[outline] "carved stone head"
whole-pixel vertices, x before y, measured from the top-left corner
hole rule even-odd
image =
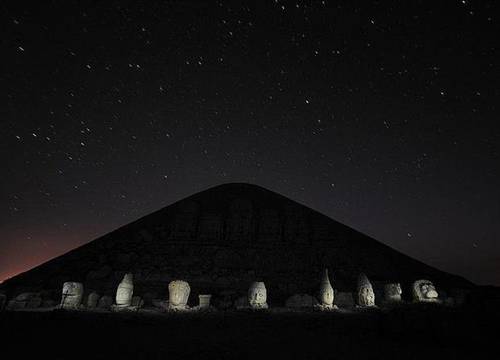
[[[358,278],[358,286],[357,290],[358,296],[358,305],[365,307],[375,306],[375,296],[372,285],[365,274],[361,274]]]
[[[116,304],[120,306],[130,306],[133,295],[133,288],[134,290],[133,281],[133,274],[129,273],[130,274],[126,274],[118,286],[116,294]]]
[[[264,282],[255,282],[253,283],[252,283],[248,291],[248,301],[251,307],[263,307],[267,306],[267,291]]]
[[[328,269],[325,269],[325,271],[321,284],[319,293],[319,297],[321,305],[328,306],[333,306],[334,296],[334,290],[330,282],[328,274]]]
[[[83,284],[76,282],[66,282],[63,284],[61,305],[64,307],[72,307],[79,306],[82,301],[84,290]]]
[[[174,281],[170,282],[168,287],[169,291],[169,308],[176,308],[180,309],[182,308],[186,308],[190,292],[190,288],[189,284],[185,281],[179,280]]]
[[[433,302],[438,301],[438,293],[435,287],[431,281],[427,280],[417,280],[413,285],[413,292],[414,300],[420,302]]]
[[[386,284],[384,287],[384,297],[386,302],[398,302],[402,300],[401,296],[402,294],[402,289],[400,284],[398,283],[389,283],[391,284]]]

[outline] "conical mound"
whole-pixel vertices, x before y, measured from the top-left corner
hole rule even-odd
[[[84,284],[86,292],[95,291],[112,296],[125,273],[134,273],[134,294],[166,297],[168,283],[176,278],[188,281],[195,296],[199,293],[215,294],[233,291],[244,295],[250,283],[257,280],[265,281],[271,301],[285,298],[296,293],[314,293],[318,277],[325,268],[335,266],[335,288],[341,291],[355,291],[358,274],[364,271],[373,281],[401,283],[408,287],[412,281],[422,278],[432,279],[439,288],[470,287],[471,283],[462,278],[440,271],[402,254],[330,218],[285,197],[255,185],[233,183],[217,186],[193,195],[129,224],[1,284],[0,290],[12,295],[25,291],[44,291],[57,297],[64,281],[77,281]]]

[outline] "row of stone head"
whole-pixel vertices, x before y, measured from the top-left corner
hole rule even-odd
[[[119,309],[133,309],[141,306],[140,301],[134,301],[133,291],[134,287],[132,274],[127,273],[117,287],[114,308]],[[186,309],[191,289],[188,282],[181,280],[174,280],[169,283],[168,288],[169,293],[168,308],[174,310],[181,310]],[[246,301],[237,302],[237,307],[242,308],[264,309],[268,308],[267,299],[267,290],[264,282],[253,282],[249,288]],[[82,283],[74,282],[66,282],[63,286],[61,304],[62,308],[72,308],[80,306],[83,299],[84,288]],[[371,283],[365,274],[360,274],[357,283],[356,301],[358,306],[367,307],[375,306],[375,294]],[[334,300],[335,293],[329,278],[328,270],[325,269],[318,291],[318,307],[325,309],[335,309]],[[413,286],[413,296],[415,301],[438,301],[438,294],[433,284],[427,280],[417,280]],[[402,291],[399,283],[393,283],[384,285],[384,301],[389,302],[401,302]],[[199,295],[199,308],[208,308],[210,304],[211,294]]]

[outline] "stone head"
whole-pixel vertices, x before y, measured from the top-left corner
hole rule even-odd
[[[65,282],[63,285],[63,295],[71,295],[69,296],[78,295],[82,293],[83,293],[83,286],[81,283],[73,282]]]
[[[179,280],[174,281],[170,282],[168,287],[169,291],[169,304],[172,306],[185,306],[188,300],[190,292],[190,288],[189,284],[185,281]]]
[[[362,290],[361,291],[360,295],[366,300],[364,300],[365,304],[363,305],[373,305],[375,301],[375,296],[372,287],[364,287],[360,289]]]
[[[358,278],[358,305],[363,306],[375,306],[375,294],[372,285],[365,274],[361,274]]]
[[[385,300],[390,301],[399,301],[401,300],[402,290],[401,285],[398,283],[390,283],[392,284],[387,284],[384,286],[384,290]]]
[[[325,269],[325,272],[321,283],[319,296],[320,300],[323,305],[333,305],[334,297],[334,290],[330,282],[327,269]]]
[[[67,305],[71,306],[75,306],[80,304],[82,300],[83,296],[84,288],[82,283],[74,282],[64,282],[62,290],[62,299],[61,303],[63,306]]]
[[[431,281],[427,280],[419,280],[414,283],[413,287],[413,291],[415,300],[420,301],[434,301],[438,300],[438,293],[434,285]]]
[[[248,291],[248,300],[250,304],[261,305],[265,304],[267,300],[267,291],[264,282],[256,282],[252,283]]]

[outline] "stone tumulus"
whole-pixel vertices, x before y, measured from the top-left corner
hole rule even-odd
[[[21,293],[34,292],[61,302],[61,288],[65,282],[77,282],[94,291],[107,297],[99,300],[98,307],[111,306],[117,298],[113,299],[125,274],[134,273],[133,294],[143,296],[146,302],[150,302],[148,294],[154,294],[153,298],[165,298],[171,281],[182,279],[189,283],[195,302],[200,294],[212,294],[214,303],[226,301],[228,291],[235,292],[234,298],[246,295],[249,284],[258,279],[264,279],[273,303],[283,304],[292,294],[318,294],[318,279],[325,268],[336,267],[335,289],[340,292],[356,292],[356,280],[359,273],[366,272],[375,282],[398,283],[411,294],[411,285],[416,279],[429,278],[441,289],[468,288],[473,285],[464,279],[435,269],[409,257],[316,211],[274,192],[251,184],[233,183],[217,186],[185,198],[28,271],[0,284],[0,291],[12,300]],[[122,287],[125,303],[131,298],[126,289]]]

